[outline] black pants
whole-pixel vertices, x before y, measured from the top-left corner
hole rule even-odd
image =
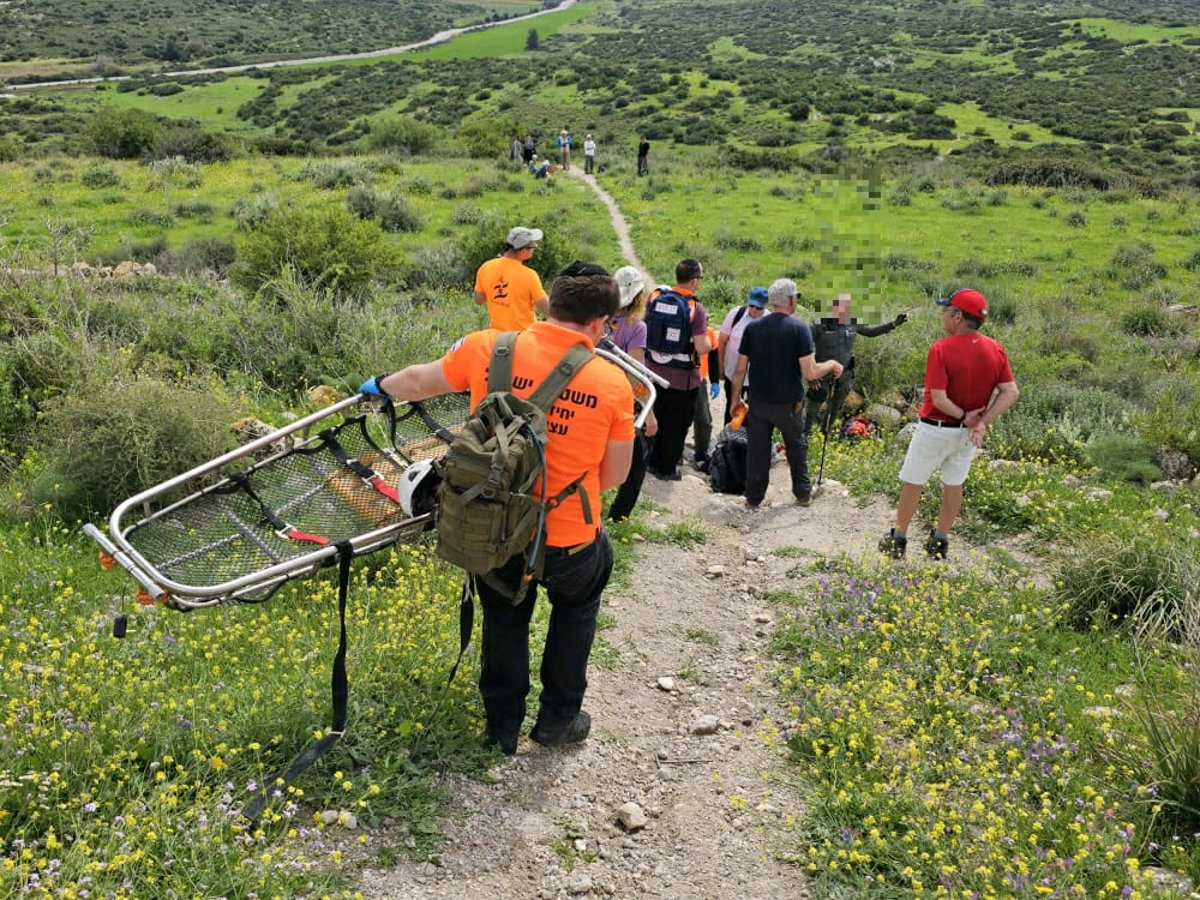
[[[698,389],[683,390],[671,388],[665,388],[658,391],[654,411],[659,426],[647,462],[647,468],[653,474],[668,475],[674,472],[682,457],[686,436],[695,415],[695,396]]]
[[[814,426],[823,430],[827,421],[831,428],[839,418],[845,401],[853,387],[853,368],[845,368],[841,377],[835,380],[831,374],[812,384],[807,391],[807,404],[806,431],[810,433]]]
[[[637,158],[637,175],[642,176],[648,173],[648,157],[639,155]]]
[[[749,408],[746,420],[747,438],[747,470],[744,496],[749,503],[757,504],[763,500],[769,481],[773,430],[777,428],[783,437],[791,478],[792,494],[797,497],[807,497],[812,493],[807,468],[807,439],[804,428],[804,404],[776,403],[757,400]]]
[[[696,393],[693,426],[693,435],[695,452],[698,458],[707,459],[710,450],[712,438],[712,419],[710,403],[709,383],[708,379],[702,379],[700,387]]]
[[[572,555],[568,548],[547,548],[543,578],[533,584],[522,603],[514,607],[511,600],[478,581],[483,614],[481,671],[479,685],[485,709],[489,736],[498,742],[518,736],[523,722],[530,685],[529,627],[539,584],[544,588],[552,607],[540,671],[542,686],[537,724],[551,731],[570,723],[580,710],[587,685],[587,665],[594,638],[602,594],[613,567],[613,551],[607,535],[602,529],[594,543]],[[517,556],[498,571],[507,583],[516,583],[524,565],[523,557]]]
[[[585,154],[585,173],[589,174],[593,173],[595,160],[595,156]]]
[[[620,486],[608,513],[609,521],[621,521],[630,517],[638,498],[645,478],[647,461],[647,441],[640,429],[635,435],[630,469],[625,480]]]

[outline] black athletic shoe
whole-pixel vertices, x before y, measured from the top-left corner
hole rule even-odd
[[[536,724],[530,733],[530,738],[545,747],[552,748],[579,743],[585,740],[589,736],[591,723],[590,715],[586,712],[581,710],[576,715],[574,719],[564,725],[556,726],[552,728]]]
[[[923,546],[926,553],[930,558],[943,560],[947,558],[948,550],[948,538],[944,537],[939,538],[935,536],[935,531],[931,530],[930,534]]]
[[[649,474],[657,479],[665,481],[680,481],[682,477],[678,469],[673,469],[668,472],[663,472],[653,469],[648,469]]]
[[[902,535],[896,535],[894,529],[890,529],[888,533],[883,536],[878,544],[878,548],[880,552],[895,559],[901,559],[905,558],[907,543],[907,537]]]

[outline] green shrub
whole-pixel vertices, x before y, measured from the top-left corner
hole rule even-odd
[[[278,206],[278,200],[271,194],[262,194],[249,198],[242,198],[236,201],[230,210],[230,216],[235,220],[235,227],[239,230],[251,230],[260,226]]]
[[[1200,677],[1194,657],[1178,669],[1180,680],[1164,685],[1161,678],[1150,678],[1145,670],[1139,672],[1136,695],[1126,703],[1141,734],[1128,734],[1111,748],[1108,755],[1120,765],[1141,774],[1141,785],[1147,788],[1148,801],[1163,809],[1166,827],[1175,833],[1196,833],[1200,826],[1200,703]]]
[[[425,154],[434,149],[442,135],[441,129],[434,125],[408,117],[395,117],[372,122],[368,142],[373,149],[415,155]],[[511,130],[500,133],[510,134]]]
[[[185,243],[178,248],[169,252],[164,263],[164,269],[170,273],[195,274],[208,270],[218,277],[225,277],[236,260],[236,248],[231,242],[213,237],[193,240]]]
[[[1141,442],[1137,437],[1124,433],[1110,433],[1095,436],[1087,445],[1088,457],[1092,464],[1106,476],[1116,480],[1138,482],[1145,484],[1161,479],[1162,473],[1155,461],[1153,448]]]
[[[304,284],[327,289],[336,297],[361,295],[390,264],[390,256],[378,224],[361,220],[342,207],[321,209],[304,206],[287,206],[272,209],[259,225],[250,232],[239,235],[236,243],[238,260],[233,271],[234,278],[242,285],[257,290],[286,271],[294,272]]]
[[[1071,227],[1079,228],[1086,227],[1087,223],[1086,215],[1081,210],[1072,210],[1064,219],[1065,224]]]
[[[1109,535],[1090,542],[1063,561],[1055,577],[1056,595],[1066,609],[1065,620],[1070,626],[1080,629],[1128,624],[1140,632],[1149,631],[1172,640],[1194,643],[1200,638],[1200,565],[1195,548],[1183,543],[1166,543],[1150,535],[1120,536]]]
[[[125,498],[231,449],[235,440],[230,427],[237,414],[232,404],[212,385],[185,387],[148,378],[132,379],[125,377],[111,382],[83,381],[74,392],[47,404],[39,429],[39,440],[48,458],[47,469],[29,489],[33,503],[52,503],[62,519],[88,518],[108,511]]]
[[[118,186],[121,182],[120,176],[113,170],[107,167],[87,169],[81,176],[81,183],[87,187],[94,190]]]
[[[212,203],[206,200],[198,199],[190,199],[173,204],[171,208],[172,214],[179,218],[188,218],[207,223],[211,220],[214,214],[214,208]]]
[[[373,171],[360,160],[314,161],[309,160],[296,174],[296,179],[312,181],[317,186],[327,190],[371,184],[374,179]]]
[[[170,212],[159,210],[143,208],[133,209],[125,218],[129,224],[138,227],[147,226],[168,228],[173,222],[173,217]]]
[[[1177,334],[1183,329],[1180,324],[1163,306],[1148,304],[1124,312],[1120,318],[1120,327],[1125,333],[1136,336],[1167,336]]]
[[[141,156],[153,147],[158,137],[160,126],[157,118],[148,112],[135,108],[120,108],[105,106],[95,113],[84,127],[83,136],[89,147],[98,155],[116,159],[133,159]]]
[[[413,210],[404,196],[396,191],[378,192],[366,187],[355,187],[347,195],[347,207],[353,213],[363,219],[377,219],[383,230],[390,233],[419,231],[423,224],[420,216]]]
[[[408,283],[413,286],[422,286],[430,288],[460,288],[471,285],[474,279],[474,270],[470,268],[459,246],[452,243],[445,243],[419,248],[412,252],[407,278]]]

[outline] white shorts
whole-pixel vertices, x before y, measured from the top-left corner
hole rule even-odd
[[[942,484],[949,486],[961,486],[966,480],[976,449],[969,441],[969,431],[965,428],[943,428],[923,423],[918,424],[899,474],[900,479],[903,483],[925,485],[934,471],[940,469]]]

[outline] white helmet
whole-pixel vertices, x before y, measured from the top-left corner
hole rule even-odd
[[[399,498],[403,511],[410,516],[417,516],[432,512],[435,506],[436,489],[440,478],[435,472],[433,460],[421,460],[411,464],[402,474],[399,486]]]

